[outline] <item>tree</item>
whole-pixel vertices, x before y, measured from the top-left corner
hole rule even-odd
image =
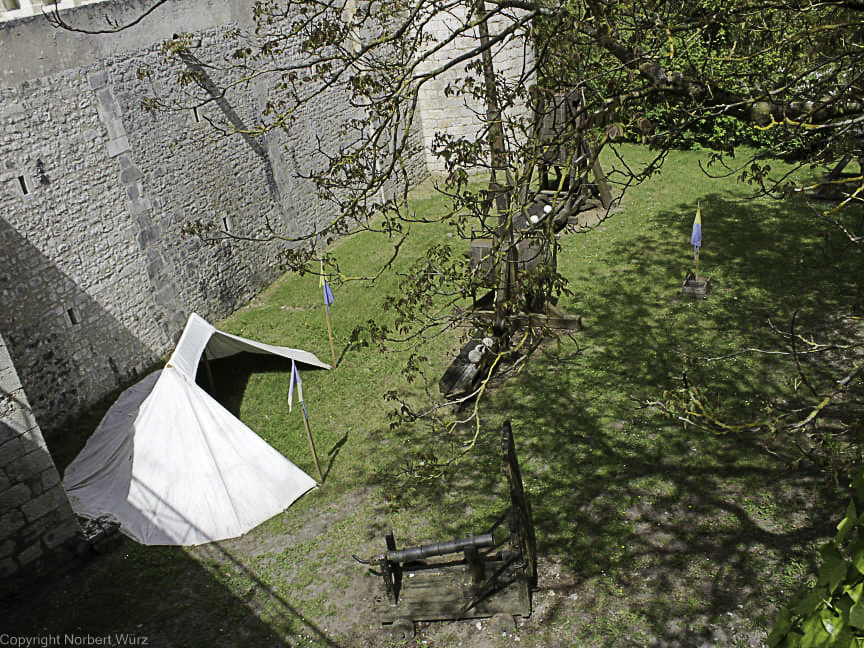
[[[176,65],[181,93],[153,96],[152,108],[188,108],[229,99],[233,88],[250,81],[270,83],[274,93],[254,130],[213,118],[212,125],[223,133],[251,137],[291,127],[301,107],[323,90],[342,93],[357,110],[343,125],[340,149],[321,143],[318,167],[309,173],[322,197],[335,203],[334,218],[325,228],[295,240],[274,226],[269,235],[293,241],[285,262],[298,271],[310,271],[321,260],[329,273],[339,275],[338,262],[323,252],[319,243],[361,228],[395,238],[394,255],[417,219],[405,208],[408,176],[404,167],[421,91],[436,79],[449,78],[446,94],[478,106],[476,136],[438,135],[434,149],[448,171],[438,188],[450,198],[451,208],[441,218],[467,239],[473,229],[494,241],[488,263],[471,265],[444,244],[433,246],[387,304],[398,315],[392,329],[371,324],[367,332],[375,341],[396,340],[411,344],[466,317],[464,304],[483,287],[493,290],[493,320],[476,320],[480,334],[493,336],[498,359],[526,338],[513,339],[521,313],[554,302],[568,287],[552,262],[515,280],[514,267],[539,250],[554,260],[557,228],[587,206],[584,189],[593,185],[593,162],[621,141],[640,139],[655,148],[655,161],[637,172],[620,163],[611,178],[620,192],[658,172],[669,149],[697,139],[717,149],[714,168],[752,184],[758,193],[782,199],[797,195],[810,202],[815,220],[832,225],[856,246],[862,241],[861,223],[853,219],[863,185],[861,174],[842,173],[851,160],[863,161],[864,3],[855,0],[776,2],[769,0],[734,0],[727,2],[660,0],[380,0],[262,0],[253,6],[256,27],[228,61],[215,60],[188,35],[180,34],[164,45],[165,56]],[[801,429],[848,395],[862,368],[852,341],[841,361],[833,361],[834,386],[814,385],[801,368],[802,383],[810,389],[805,403],[749,428]],[[717,413],[692,414],[701,402],[697,387],[689,384],[668,399],[651,402],[680,418],[714,430],[727,425]],[[792,173],[772,174],[767,155],[796,159],[800,167],[826,166],[832,170],[820,181],[801,184]],[[491,54],[506,43],[531,43],[533,54],[516,74],[504,75]],[[805,355],[841,348],[830,340],[815,345],[790,324],[784,350],[798,362]],[[538,172],[551,155],[569,157],[545,195],[539,189]],[[538,126],[560,105],[565,97],[572,114],[550,134]],[[744,162],[731,160],[742,142],[760,148]],[[207,223],[189,228],[207,236],[230,235]],[[476,171],[488,173],[489,182],[479,187],[470,181]],[[439,54],[458,42],[460,55],[441,59]],[[548,203],[549,213],[533,222],[529,216]]]

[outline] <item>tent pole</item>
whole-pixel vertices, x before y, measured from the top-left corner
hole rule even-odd
[[[323,485],[324,480],[313,438],[308,420],[308,417],[306,412],[305,403],[301,403],[305,428],[312,453],[320,481]]]
[[[332,361],[334,369],[336,366],[336,360],[334,342],[331,323],[329,308],[325,302],[325,308],[327,327],[328,334]]]
[[[209,390],[211,396],[216,397],[216,392],[215,383],[212,372],[207,351],[206,348],[202,356],[204,361],[205,372],[207,379]]]

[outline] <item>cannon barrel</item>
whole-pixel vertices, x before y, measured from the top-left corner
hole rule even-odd
[[[382,557],[391,562],[408,562],[420,560],[429,557],[440,556],[458,552],[471,547],[479,548],[493,546],[494,542],[493,534],[488,533],[450,541],[428,544],[400,550],[390,550]]]

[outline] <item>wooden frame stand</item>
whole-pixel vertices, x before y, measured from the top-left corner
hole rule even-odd
[[[490,617],[499,614],[528,617],[531,612],[531,591],[536,585],[536,543],[530,508],[524,493],[511,427],[509,421],[504,424],[502,437],[503,469],[508,482],[511,504],[488,532],[456,540],[434,543],[398,550],[392,532],[385,537],[387,551],[366,561],[355,559],[380,570],[384,591],[376,599],[377,613],[383,626],[400,625],[416,621],[453,620]]]
[[[711,278],[699,277],[698,279],[693,273],[689,273],[686,278],[682,286],[682,294],[687,297],[705,299],[711,288]]]

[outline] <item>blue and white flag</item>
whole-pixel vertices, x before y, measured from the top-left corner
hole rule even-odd
[[[319,286],[322,287],[328,315],[330,312],[330,306],[334,301],[334,297],[328,281],[325,278],[324,263],[322,258],[319,279]]]
[[[324,280],[323,285],[323,289],[325,302],[329,313],[331,304],[334,302],[334,297],[331,289],[328,282]]]
[[[295,384],[296,384],[298,393],[298,401],[304,409],[304,415],[305,413],[305,406],[302,393],[302,381],[296,367],[296,362],[292,360],[292,371],[288,398],[289,412],[293,412],[293,396]]]
[[[702,230],[701,207],[701,203],[697,203],[697,212],[695,217],[690,241],[694,248],[694,256],[698,256],[699,250],[702,244]]]

